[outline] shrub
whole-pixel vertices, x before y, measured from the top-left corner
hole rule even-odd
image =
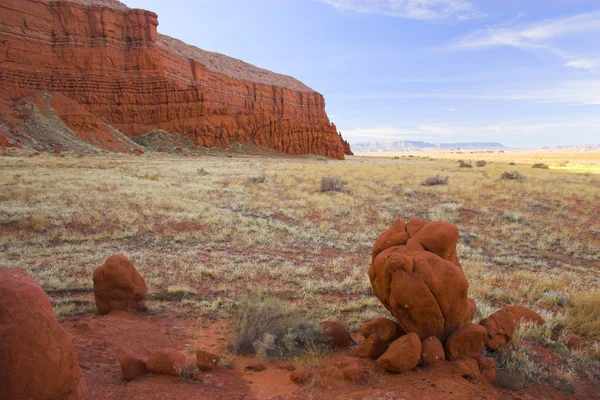
[[[487,164],[488,163],[484,160],[480,160],[476,162],[476,166],[479,167],[485,167]]]
[[[549,167],[549,166],[543,163],[536,163],[532,165],[532,168],[544,169],[548,169]]]
[[[449,177],[442,178],[442,177],[438,175],[436,176],[430,177],[421,183],[421,186],[428,186],[443,185],[447,185],[448,183]]]
[[[321,193],[332,192],[344,192],[344,187],[347,183],[340,178],[336,176],[326,176],[321,179],[321,186],[320,191]]]
[[[459,167],[462,168],[472,168],[472,165],[470,161],[466,161],[466,162],[461,160],[459,163]]]
[[[263,173],[262,175],[254,177],[249,178],[248,181],[249,183],[256,184],[260,184],[265,182],[266,180],[266,175]]]
[[[522,182],[526,179],[525,178],[522,174],[517,171],[506,171],[501,175],[500,179],[505,180],[516,180]]]
[[[597,291],[589,293],[578,293],[572,296],[571,301],[571,306],[568,311],[567,320],[567,325],[575,332],[595,340],[600,340],[600,291]]]
[[[301,312],[290,308],[280,300],[271,298],[248,298],[241,301],[239,306],[234,336],[229,344],[229,350],[236,354],[244,354],[253,353],[263,357],[276,357],[280,358],[295,357],[305,352],[320,349],[324,350],[328,343],[326,335],[320,325]]]

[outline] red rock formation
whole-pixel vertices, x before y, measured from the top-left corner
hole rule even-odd
[[[128,8],[115,1],[49,0],[3,0],[0,4],[0,37],[4,51],[0,52],[0,123],[10,127],[8,134],[15,138],[19,136],[18,116],[14,117],[17,99],[40,92],[56,92],[73,101],[58,113],[71,129],[94,142],[110,142],[104,148],[116,151],[129,151],[108,138],[104,121],[129,137],[146,134],[155,128],[184,135],[200,146],[212,147],[216,146],[227,147],[234,143],[250,143],[290,154],[316,154],[339,159],[352,152],[326,116],[323,96],[290,77],[275,74],[218,54],[203,51],[157,33],[158,15],[148,11]],[[5,146],[4,135],[0,134],[0,145]]]
[[[145,305],[144,300],[147,294],[147,287],[143,278],[139,273],[131,261],[121,254],[115,254],[107,259],[104,264],[96,268],[93,275],[94,288],[94,293],[97,309],[100,314],[106,314],[112,311],[124,311],[144,309]]]
[[[369,277],[375,294],[396,319],[404,331],[415,333],[422,339],[435,335],[443,342],[456,330],[470,322],[475,310],[473,304],[467,297],[468,282],[456,256],[456,246],[458,239],[458,229],[454,225],[444,222],[428,222],[421,220],[414,220],[406,224],[400,218],[376,240],[372,253],[372,264],[369,270]]]
[[[546,322],[539,314],[523,306],[517,305],[505,307],[494,313],[487,318],[481,320],[479,324],[487,330],[487,336],[485,344],[489,349],[494,350],[498,349],[499,347],[508,343],[512,340],[518,324],[522,322],[531,322],[537,325],[541,325]]]
[[[41,286],[23,270],[17,269],[0,270],[0,399],[64,399],[73,400],[85,398],[86,386],[77,360],[77,356],[69,335],[56,319],[49,300]]]

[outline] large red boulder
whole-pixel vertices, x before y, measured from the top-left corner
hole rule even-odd
[[[397,322],[394,321],[387,318],[378,318],[362,325],[359,330],[363,337],[368,338],[374,334],[378,335],[383,341],[390,343],[394,341],[400,337],[405,334],[405,333]]]
[[[112,311],[126,311],[144,309],[145,305],[144,300],[147,295],[147,287],[143,278],[136,269],[131,261],[121,254],[115,254],[107,259],[104,264],[95,269],[93,276],[94,286],[94,293],[97,309],[100,314],[106,314]]]
[[[86,391],[86,385],[79,366],[75,350],[66,330],[58,323],[49,300],[41,286],[24,270],[16,269],[0,270],[0,399],[30,399],[67,400],[84,399]]]
[[[472,358],[479,357],[484,349],[487,332],[484,327],[471,323],[462,327],[452,334],[447,340],[445,344],[445,349],[446,357],[449,361],[453,361],[464,358]]]
[[[443,341],[455,331],[471,321],[474,310],[467,296],[469,284],[456,256],[456,246],[459,234],[456,226],[445,222],[427,222],[422,220],[410,221],[407,225],[398,220],[378,238],[374,246],[372,263],[368,273],[375,294],[396,319],[404,331],[416,333],[422,340],[433,335]]]
[[[485,345],[492,350],[498,349],[499,347],[508,343],[512,340],[518,324],[522,322],[531,322],[535,324],[540,325],[545,322],[541,316],[532,310],[519,305],[505,307],[486,318],[480,321],[480,325],[486,329],[487,335]]]
[[[420,360],[422,347],[419,337],[414,333],[409,333],[393,342],[386,351],[376,362],[379,366],[390,372],[400,373],[403,372],[408,371],[416,367]]]

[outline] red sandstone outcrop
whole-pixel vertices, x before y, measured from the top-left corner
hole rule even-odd
[[[48,91],[57,101],[67,104],[56,93],[68,99],[73,106],[63,107],[59,103],[56,116],[88,142],[110,151],[136,151],[131,145],[124,146],[119,131],[132,138],[157,129],[184,135],[201,147],[228,147],[235,143],[249,143],[290,154],[315,154],[340,159],[352,152],[327,117],[323,96],[289,76],[276,74],[219,54],[204,51],[157,33],[158,16],[150,11],[131,9],[115,1],[23,0],[8,0],[0,3],[0,38],[6,51],[0,52],[0,121],[4,126],[0,138],[0,146],[16,145],[21,141],[32,142],[26,124],[19,110],[19,99]]]
[[[104,264],[95,269],[93,276],[94,286],[94,293],[97,309],[100,314],[106,314],[112,311],[124,311],[137,310],[145,308],[144,300],[147,294],[147,287],[143,278],[136,269],[131,261],[121,254],[115,254],[107,259]]]
[[[0,399],[39,399],[58,400],[63,399],[72,400],[85,398],[86,386],[77,359],[76,353],[68,334],[57,321],[49,300],[41,286],[23,270],[17,269],[0,270]]]
[[[372,251],[372,263],[368,273],[375,294],[386,308],[390,311],[404,331],[416,333],[421,339],[436,335],[442,342],[454,332],[471,321],[475,310],[467,295],[469,285],[456,255],[456,246],[458,239],[458,229],[454,225],[444,222],[427,222],[423,220],[414,220],[406,224],[400,218],[377,239]]]
[[[543,318],[535,312],[523,306],[517,305],[505,307],[486,318],[480,321],[480,325],[484,327],[487,331],[487,336],[485,344],[490,350],[496,350],[501,346],[510,342],[513,338],[518,324],[522,322],[531,322],[540,325],[545,322]]]

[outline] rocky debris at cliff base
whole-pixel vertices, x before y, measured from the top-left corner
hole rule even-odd
[[[140,310],[145,308],[144,300],[147,295],[148,290],[144,280],[131,261],[121,254],[115,254],[107,259],[104,264],[100,266],[94,271],[93,278],[94,283],[93,288],[97,309],[100,314],[106,314],[112,311],[123,311]]]
[[[73,400],[84,399],[86,395],[86,384],[79,366],[77,356],[69,335],[57,321],[50,302],[41,286],[26,271],[19,269],[0,269],[0,399],[66,399]]]
[[[487,333],[485,344],[489,349],[494,350],[510,342],[513,338],[518,324],[524,322],[530,322],[537,325],[542,325],[545,321],[539,314],[523,306],[517,305],[505,307],[486,318],[480,321],[480,325],[486,329]]]

